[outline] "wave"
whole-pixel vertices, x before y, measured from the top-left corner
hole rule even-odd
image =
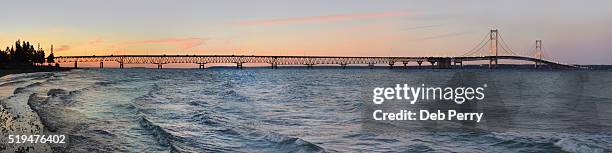
[[[167,147],[171,146],[171,144],[170,142],[173,136],[173,135],[166,131],[164,129],[148,120],[146,117],[142,116],[139,121],[140,126],[148,130],[153,132],[153,134],[157,139],[160,145]]]
[[[269,142],[273,142],[280,146],[281,150],[288,152],[325,152],[325,149],[317,145],[297,137],[291,137],[280,134],[273,132],[269,132],[265,134],[264,134],[263,138]]]
[[[167,147],[168,148],[170,152],[193,152],[186,149],[187,148],[183,148],[179,145],[177,145],[174,143],[184,142],[184,140],[181,140],[182,138],[171,134],[171,133],[167,131],[160,126],[148,120],[145,116],[141,116],[139,123],[141,127],[151,132],[152,135],[156,138],[159,145],[163,147]]]
[[[223,121],[228,119],[221,118],[217,116],[214,116],[209,113],[204,112],[206,113],[199,113],[191,117],[192,121],[195,122],[202,123],[206,125],[213,126],[217,126],[222,125]]]
[[[13,92],[13,94],[18,94],[27,91],[26,89],[28,89],[42,86],[43,84],[53,80],[52,78],[54,78],[52,74],[48,74],[50,75],[45,75],[42,77],[40,77],[35,79],[25,80],[21,80],[9,82],[2,84],[0,84],[0,87],[5,86],[10,86],[27,83],[28,82],[33,82],[23,87],[17,87]],[[38,80],[41,79],[47,79],[43,81],[32,81],[34,80]]]
[[[118,83],[115,81],[101,81],[93,83],[96,85],[103,86],[108,86]]]
[[[158,91],[162,90],[162,88],[158,85],[155,82],[149,89],[147,93],[134,99],[133,100],[133,101],[138,102],[149,102],[154,101],[151,99],[155,98],[156,95],[158,95]]]
[[[20,84],[28,81],[26,80],[18,80],[16,81],[12,81],[0,84],[0,87],[9,86]]]
[[[571,134],[567,133],[533,132],[528,133],[516,132],[506,132],[504,133],[492,133],[497,142],[492,146],[503,146],[509,149],[518,149],[523,151],[519,152],[525,152],[524,150],[528,150],[527,152],[542,152],[537,150],[543,150],[561,152],[586,153],[590,153],[611,152],[610,147],[612,139],[609,135],[609,133],[591,133]]]
[[[50,104],[57,105],[69,106],[76,103],[78,101],[73,100],[73,98],[81,94],[83,90],[86,90],[86,88],[83,88],[83,89],[71,91],[68,91],[64,89],[51,89],[47,92],[47,96],[48,96],[51,98],[58,98],[62,100],[56,101],[52,101],[55,102]]]
[[[26,88],[31,88],[40,86],[44,83],[39,82],[35,82],[35,83],[30,84],[25,87]]]
[[[35,82],[35,83],[30,84],[24,87],[19,87],[14,90],[13,94],[16,94],[23,93],[28,90],[25,89],[28,89],[42,85],[43,84],[39,82]]]
[[[13,93],[14,95],[17,94],[25,92],[25,89],[27,88],[23,87],[19,87],[15,89]]]
[[[598,153],[609,152],[612,150],[606,150],[605,148],[595,144],[587,143],[584,142],[580,140],[578,140],[574,138],[564,138],[553,144],[558,147],[559,147],[564,151],[568,152],[581,153]]]
[[[223,137],[239,137],[251,141],[259,146],[265,145],[263,152],[273,152],[281,150],[284,152],[325,152],[325,149],[313,143],[297,137],[293,137],[274,132],[268,131],[265,129],[253,127],[251,124],[243,124],[232,122],[230,118],[225,117],[221,115],[217,115],[211,112],[203,112],[192,116],[190,121],[209,126],[212,131],[218,132],[216,135]]]
[[[232,89],[228,89],[224,92],[221,92],[219,96],[224,99],[230,99],[234,101],[240,102],[244,102],[249,101],[249,98],[246,96],[239,93]]]
[[[65,95],[69,93],[66,90],[62,89],[51,89],[47,92],[47,96],[56,97],[60,95]]]
[[[58,133],[65,134],[69,141],[66,145],[58,146],[51,146],[54,153],[55,152],[102,152],[115,151],[120,149],[116,142],[121,140],[116,140],[117,136],[113,133],[109,131],[101,129],[90,129],[91,123],[87,123],[85,120],[85,115],[76,110],[68,109],[66,104],[71,103],[64,100],[66,96],[71,96],[70,92],[63,89],[52,89],[47,92],[47,96],[39,96],[38,94],[34,93],[30,95],[27,105],[37,114],[40,121],[47,134],[53,134]]]
[[[19,81],[24,80],[22,81],[31,80],[42,79],[51,77],[55,75],[54,73],[50,72],[34,72],[36,73],[31,73],[13,74],[9,75],[2,77],[1,76],[1,81]]]

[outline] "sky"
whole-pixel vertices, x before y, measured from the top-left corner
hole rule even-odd
[[[377,56],[459,56],[476,46],[491,29],[498,29],[508,46],[518,54],[533,56],[532,50],[535,40],[542,39],[547,58],[566,63],[589,64],[612,64],[612,28],[612,1],[602,0],[577,1],[573,0],[356,0],[185,0],[180,1],[160,0],[76,0],[26,1],[4,1],[0,10],[0,47],[11,46],[17,40],[26,40],[35,44],[39,43],[48,53],[53,43],[56,56],[79,55],[156,54],[231,54],[240,55]]]

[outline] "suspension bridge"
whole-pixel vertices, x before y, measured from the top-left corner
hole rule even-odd
[[[501,36],[498,30],[494,29],[489,31],[478,45],[459,56],[451,57],[395,57],[391,56],[387,57],[372,56],[368,57],[362,56],[356,56],[352,57],[346,56],[266,56],[244,55],[117,55],[95,56],[63,56],[55,57],[56,62],[63,63],[74,63],[74,67],[77,68],[79,62],[100,62],[100,68],[104,68],[104,62],[115,62],[119,63],[119,68],[124,68],[124,64],[155,64],[160,70],[164,64],[177,63],[190,63],[197,64],[201,69],[205,68],[206,64],[219,63],[231,63],[236,64],[236,68],[241,69],[245,63],[260,63],[269,64],[271,68],[276,69],[280,65],[303,65],[310,69],[315,65],[338,65],[345,69],[349,65],[367,65],[370,67],[377,65],[387,65],[392,68],[396,65],[402,65],[406,68],[409,63],[416,63],[420,69],[423,63],[428,63],[433,68],[445,69],[454,68],[462,68],[465,62],[477,61],[488,63],[488,68],[492,69],[497,67],[499,60],[511,60],[533,62],[535,69],[544,65],[556,68],[579,68],[574,65],[559,63],[546,58],[541,40],[536,40],[533,49],[529,51],[534,56],[522,56],[513,51]]]

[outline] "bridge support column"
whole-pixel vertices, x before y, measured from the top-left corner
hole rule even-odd
[[[424,61],[417,61],[418,67],[420,70],[423,62]]]
[[[77,68],[77,61],[75,61],[74,64],[74,68]]]
[[[462,65],[462,60],[454,60],[453,63],[456,68],[458,62],[460,66],[459,68],[462,68],[463,64]]]
[[[393,62],[391,62],[387,65],[389,65],[389,69],[393,69],[393,67],[395,63]]]
[[[236,63],[237,65],[237,69],[242,69],[243,67],[243,63]]]
[[[436,61],[432,60],[429,60],[429,61],[431,64],[432,69],[435,69],[435,65]]]
[[[197,68],[201,69],[205,69],[205,63],[198,63],[199,65],[199,67]]]
[[[491,60],[490,58],[489,65],[490,70],[491,69],[495,69],[497,65],[497,59],[496,58],[492,58]]]
[[[163,64],[159,63],[157,66],[158,69],[162,69],[163,68]]]
[[[404,68],[405,69],[407,69],[407,66],[408,62],[403,62]]]
[[[100,62],[100,68],[101,68],[105,67],[103,66],[103,62]]]
[[[371,69],[375,68],[374,67],[374,64],[372,63],[368,63],[368,67]]]
[[[315,64],[306,64],[308,70],[309,69],[313,69],[313,65]]]
[[[124,63],[122,62],[119,63],[119,68],[122,69],[124,68]]]
[[[340,64],[342,68],[342,69],[346,69],[347,65],[346,63],[342,63]]]
[[[275,63],[270,63],[271,65],[271,69],[276,69],[277,68],[277,64]]]

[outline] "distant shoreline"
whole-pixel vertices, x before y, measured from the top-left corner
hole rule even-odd
[[[0,71],[0,77],[3,77],[7,75],[14,74],[26,73],[43,72],[48,72],[63,71],[67,71],[75,68],[68,68],[62,67],[58,68],[56,67],[38,66],[34,66],[32,67],[13,68],[1,68]]]

